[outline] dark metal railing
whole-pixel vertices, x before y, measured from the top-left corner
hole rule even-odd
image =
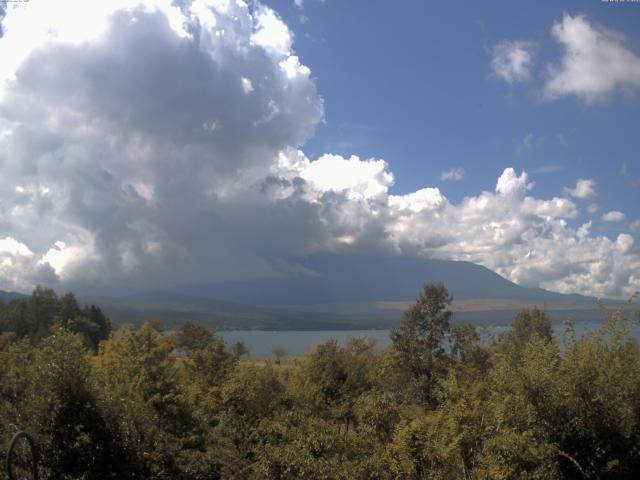
[[[12,438],[7,451],[6,460],[6,472],[8,480],[18,480],[15,475],[14,468],[18,462],[16,458],[16,451],[21,443],[26,443],[28,450],[27,459],[19,459],[23,461],[19,466],[31,471],[31,478],[34,480],[38,480],[37,457],[37,450],[33,439],[25,431],[18,431]]]

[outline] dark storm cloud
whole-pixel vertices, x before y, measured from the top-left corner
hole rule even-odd
[[[302,273],[299,267],[286,259],[319,251],[350,253],[378,252],[474,261],[516,281],[560,290],[621,295],[640,285],[633,275],[640,267],[640,258],[631,235],[621,234],[614,240],[589,234],[590,223],[573,230],[564,219],[576,217],[577,206],[567,198],[540,200],[528,195],[534,186],[525,173],[505,168],[493,192],[482,192],[453,206],[437,188],[425,188],[403,195],[389,194],[394,178],[384,160],[327,155],[311,160],[300,149],[323,118],[323,102],[308,71],[291,49],[293,35],[274,12],[256,2],[250,8],[241,2],[180,1],[176,10],[168,0],[148,0],[137,7],[123,0],[104,15],[104,30],[82,29],[84,24],[101,25],[92,15],[106,4],[72,3],[84,15],[68,17],[45,2],[29,4],[24,21],[46,18],[51,22],[27,39],[13,23],[0,42],[0,52],[5,60],[0,68],[0,184],[0,289],[27,289],[37,283],[74,287],[154,287]],[[26,41],[34,41],[21,55]]]
[[[110,281],[121,276],[149,280],[171,273],[170,282],[195,277],[272,274],[269,256],[300,250],[306,236],[315,235],[313,206],[294,200],[285,208],[253,190],[254,184],[266,174],[280,151],[304,143],[322,116],[322,102],[307,75],[289,77],[279,64],[287,56],[277,57],[260,46],[251,43],[252,25],[239,25],[229,46],[224,37],[211,47],[209,39],[177,36],[162,12],[138,9],[114,12],[105,35],[98,41],[77,45],[50,43],[32,52],[16,73],[16,80],[2,102],[2,117],[13,133],[1,145],[4,186],[28,184],[30,191],[22,195],[25,208],[3,214],[3,234],[22,239],[33,251],[43,253],[58,240],[70,245],[92,241],[84,263],[91,266],[82,276],[94,281]],[[15,193],[6,194],[4,204],[21,205]],[[26,234],[37,222],[41,234],[35,239]]]

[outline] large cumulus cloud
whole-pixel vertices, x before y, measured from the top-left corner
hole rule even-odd
[[[239,278],[308,274],[286,259],[314,251],[377,252],[475,261],[525,285],[539,285],[562,291],[621,296],[640,288],[640,257],[632,236],[622,233],[614,240],[590,234],[590,224],[572,230],[566,220],[576,217],[578,208],[568,196],[542,200],[532,196],[535,184],[524,174],[507,168],[498,179],[495,192],[483,192],[453,205],[437,187],[427,187],[405,195],[389,194],[395,178],[384,159],[345,158],[329,154],[311,160],[303,152],[304,144],[323,117],[323,103],[308,69],[294,53],[294,35],[273,10],[259,4],[218,0],[172,1],[150,0],[143,2],[115,2],[97,9],[85,2],[10,4],[2,25],[0,85],[0,288],[26,289],[37,283],[98,287],[165,286]]]
[[[31,17],[45,12],[15,8],[16,22],[12,23],[12,10],[5,22],[4,52],[29,40],[35,45],[16,61],[16,72],[7,72],[1,110],[2,140],[0,151],[3,172],[2,233],[29,245],[36,265],[48,263],[62,280],[90,276],[92,281],[111,281],[159,269],[177,276],[255,273],[269,267],[251,250],[245,250],[235,230],[240,218],[254,215],[256,199],[244,190],[264,178],[281,150],[302,145],[322,117],[322,102],[307,71],[290,52],[289,30],[271,10],[261,7],[251,10],[243,3],[195,2],[180,9],[159,1],[104,12],[103,32],[86,42],[58,32],[72,28],[64,17],[40,38],[25,39],[20,28],[27,11]]]

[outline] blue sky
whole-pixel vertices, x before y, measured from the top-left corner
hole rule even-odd
[[[395,256],[469,261],[484,266],[521,285],[571,293],[627,298],[640,288],[640,30],[639,2],[386,2],[374,1],[112,0],[103,2],[34,0],[3,4],[0,25],[0,289],[25,291],[37,284],[94,291],[169,288],[251,278],[314,275],[295,259],[316,253]]]
[[[547,64],[557,64],[563,51],[550,32],[553,24],[562,20],[563,14],[586,15],[590,21],[623,34],[628,47],[640,55],[640,5],[629,3],[604,3],[600,1],[554,2],[403,2],[402,6],[382,1],[328,1],[306,0],[301,10],[291,1],[268,1],[295,31],[295,50],[312,69],[319,90],[325,99],[325,121],[305,147],[310,155],[328,152],[383,158],[391,164],[396,180],[392,193],[409,193],[426,184],[440,186],[450,200],[458,201],[468,194],[494,189],[496,177],[508,166],[526,170],[536,182],[535,193],[545,198],[560,195],[563,188],[581,178],[595,179],[602,210],[617,210],[636,220],[640,215],[640,98],[637,93],[614,92],[591,105],[574,95],[549,102],[539,99],[545,81]],[[491,63],[493,47],[504,39],[534,42],[534,63],[529,81],[510,85],[492,74]],[[440,181],[441,171],[462,166],[466,175],[460,182]],[[616,229],[601,223],[593,226],[609,236],[617,233]],[[599,218],[598,214],[583,213],[576,221]],[[530,135],[529,148],[522,145]]]

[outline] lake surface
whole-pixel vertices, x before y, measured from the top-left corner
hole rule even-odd
[[[262,357],[273,356],[273,349],[279,347],[284,348],[289,356],[302,356],[332,338],[344,345],[351,338],[375,338],[378,347],[384,350],[391,342],[389,336],[389,330],[355,330],[333,331],[265,331],[251,330],[249,331],[221,331],[217,333],[228,343],[242,341],[248,349],[251,357]],[[601,322],[581,322],[575,324],[576,336],[580,337],[588,332],[597,330],[600,326]],[[511,327],[505,326],[488,326],[479,328],[484,339],[499,335]],[[559,334],[566,326],[558,323],[554,328],[554,333]],[[635,325],[633,331],[634,336],[640,339],[640,325]]]

